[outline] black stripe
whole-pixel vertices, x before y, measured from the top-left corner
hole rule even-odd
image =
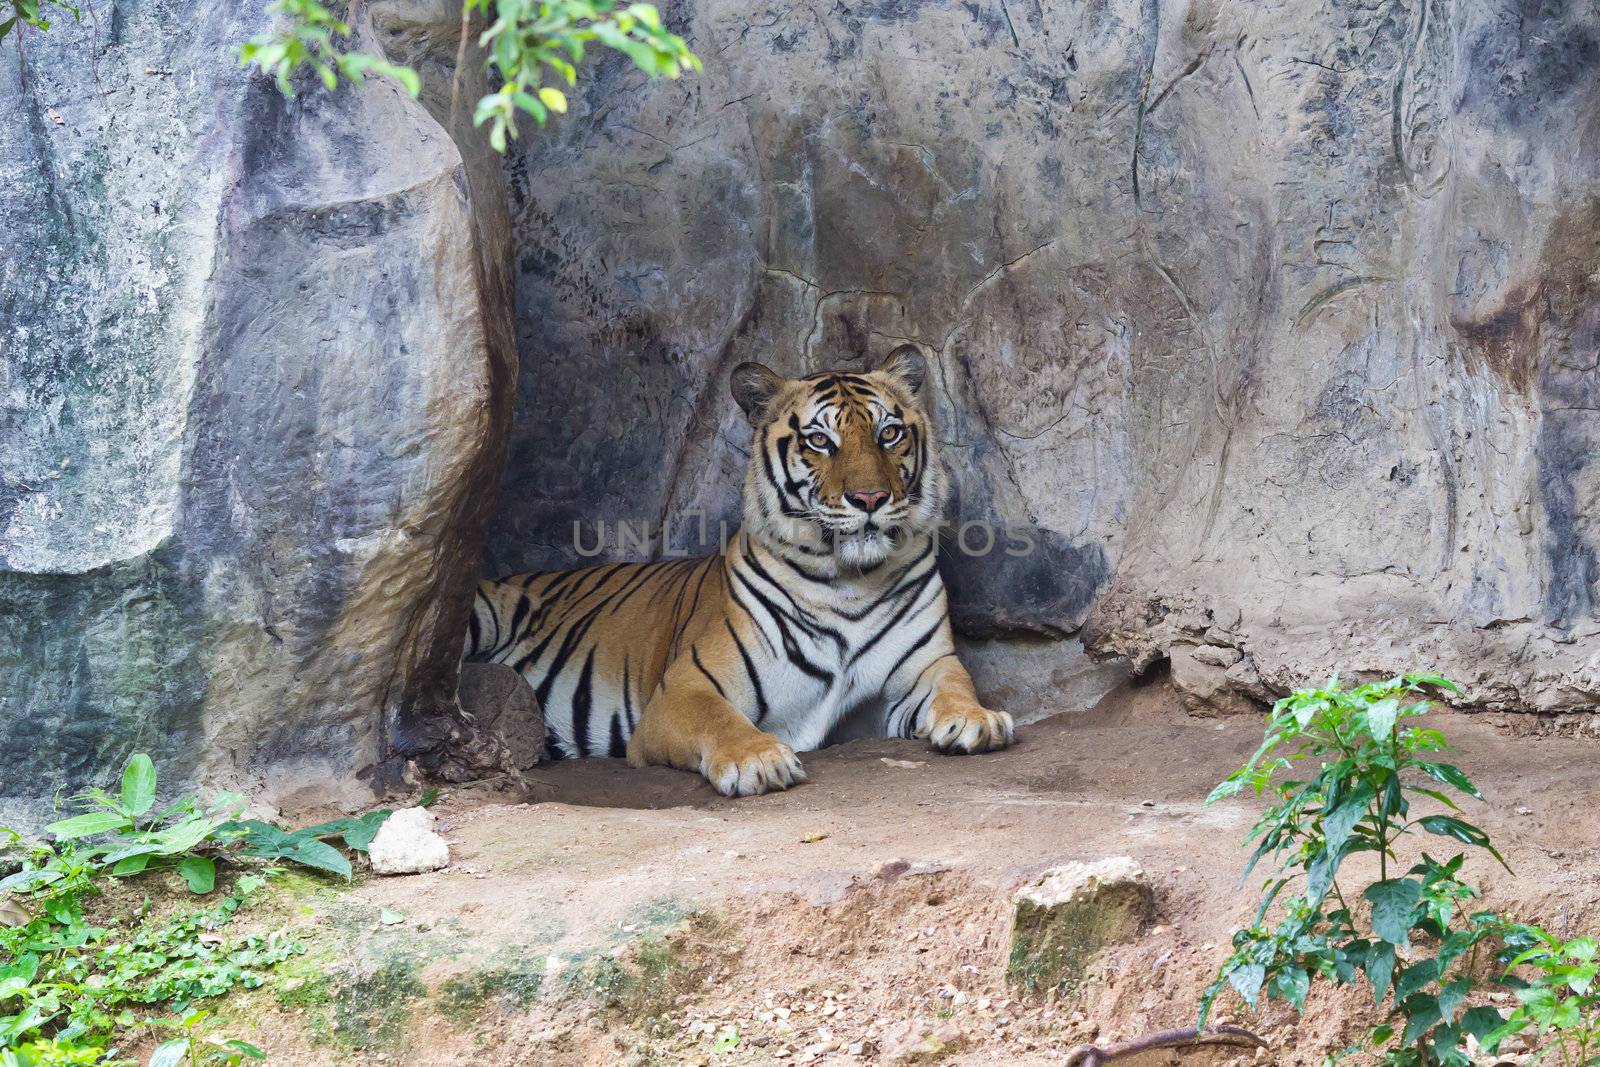
[[[806,514],[804,509],[796,507],[790,503],[790,498],[800,502],[799,491],[805,486],[789,476],[787,466],[789,449],[792,443],[791,439],[784,435],[778,435],[776,444],[782,469],[775,469],[772,453],[765,448],[762,450],[769,479],[779,491],[779,502],[783,515],[790,517],[803,518]]]
[[[864,609],[858,612],[852,612],[836,609],[840,616],[854,622],[862,620],[882,606],[904,594],[910,585],[905,582],[907,575],[917,566],[931,556],[935,547],[935,542],[931,539],[922,553],[902,566],[897,574],[890,579],[888,589]],[[936,570],[936,565],[930,565],[929,570],[917,584],[919,590]]]
[[[583,667],[572,698],[572,716],[571,720],[574,740],[580,757],[589,756],[588,730],[592,707],[592,676],[596,649],[592,646]]]
[[[688,612],[683,618],[683,622],[693,619],[696,613],[705,582],[712,570],[711,564],[717,557],[707,557],[706,565],[702,571],[693,596]]]
[[[535,690],[535,694],[541,708],[549,708],[548,697],[550,691],[568,660],[577,649],[579,643],[592,625],[596,616],[592,613],[573,623],[546,672],[544,677]],[[550,641],[547,637],[545,642],[541,644],[539,651]],[[560,631],[555,629],[551,636]]]
[[[539,594],[545,601],[554,600],[567,585],[584,572],[580,571],[567,571],[563,572],[556,572],[541,590]]]
[[[491,597],[483,593],[481,589],[476,591],[476,596],[480,597],[488,609],[491,622],[494,626],[494,639],[490,648],[491,653],[497,650],[501,625],[496,605]]]
[[[885,724],[892,734],[892,726],[895,716],[905,704],[914,695],[929,671],[946,657],[942,656],[929,662],[911,683],[906,692],[891,708],[885,719]],[[927,694],[931,696],[932,690]]]
[[[936,567],[929,567],[919,582],[914,584],[915,591],[898,610],[878,631],[875,635],[856,650],[848,663],[852,666],[865,656],[883,637],[896,629],[905,617],[917,603],[937,572]]]
[[[726,700],[727,696],[721,685],[704,665],[698,654],[697,645],[691,644],[691,659],[695,666],[713,686],[720,697]]]
[[[763,567],[750,548],[750,541],[741,546],[741,557],[757,575],[780,593],[793,609],[790,615],[791,619],[812,636],[828,636],[841,651],[847,642],[841,633],[822,624],[813,613],[800,605],[785,585],[779,582]]]
[[[831,575],[811,572],[781,552],[773,551],[774,555],[791,570],[803,579],[816,584],[831,586],[832,582],[836,579],[836,575]]]
[[[625,713],[627,717],[629,734],[636,728],[637,718],[633,708],[631,689],[631,677],[629,671],[629,657],[625,654],[623,669],[624,683],[623,704]]]
[[[609,614],[614,614],[641,588],[645,585],[651,575],[664,564],[663,560],[645,564],[636,564],[638,571],[633,575],[617,590],[612,594],[613,600]]]
[[[730,636],[733,640],[744,664],[749,679],[754,690],[757,706],[757,715],[753,723],[759,726],[769,712],[769,709],[757,669],[751,657],[726,616],[724,622]]]
[[[611,719],[609,756],[613,758],[624,758],[626,754],[626,745],[621,726],[621,713],[613,712]]]
[[[733,568],[734,576],[767,610],[777,625],[787,658],[804,673],[826,684],[832,684],[835,674],[809,660],[800,649],[793,635],[785,624],[785,615],[776,605],[751,584],[738,569]]]
[[[543,640],[530,651],[524,654],[511,664],[514,670],[523,673],[530,664],[534,664],[544,651],[560,633],[560,626],[551,629],[546,635]]]
[[[916,734],[916,721],[929,701],[932,695],[931,689],[903,721],[899,731],[900,736],[909,739],[914,738]]]
[[[892,667],[882,676],[887,683],[912,654],[927,644],[945,621],[947,617],[948,611],[942,611],[931,626],[910,645]],[[945,655],[953,655],[952,652]]]
[[[675,656],[677,648],[677,639],[682,633],[683,628],[681,622],[684,617],[680,613],[682,605],[690,583],[694,575],[694,567],[679,572],[677,590],[669,615],[674,634],[673,651]]]
[[[466,655],[471,656],[477,653],[481,640],[481,629],[476,608],[469,614],[469,640]],[[481,598],[481,592],[474,595]]]
[[[532,602],[525,592],[519,595],[518,602],[509,628],[505,647],[508,648],[515,642],[521,622],[531,610]]]

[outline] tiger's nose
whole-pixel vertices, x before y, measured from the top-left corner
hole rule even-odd
[[[879,509],[889,498],[889,492],[882,490],[871,490],[867,491],[847,491],[844,496],[852,504],[858,508],[870,514]]]

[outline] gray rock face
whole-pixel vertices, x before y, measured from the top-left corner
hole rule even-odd
[[[25,84],[12,46],[0,52],[0,232],[6,234],[0,343],[0,803],[102,780],[136,748],[156,754],[168,787],[198,774],[276,799],[307,789],[362,792],[399,754],[427,761],[467,725],[455,713],[455,667],[468,592],[504,442],[511,366],[509,285],[482,227],[505,202],[427,109],[387,83],[285,101],[269,83],[237,69],[233,46],[264,26],[259,4],[201,4],[179,19],[161,5],[131,0],[77,26],[62,18],[48,35],[30,34]]]
[[[543,759],[545,744],[544,715],[532,688],[519,672],[508,665],[491,663],[466,663],[461,666],[458,691],[461,709],[482,727],[485,736],[502,739],[508,747],[507,758],[510,767],[521,770],[533,767]]]
[[[1050,699],[1040,642],[1078,634],[1091,653],[1122,655],[1135,670],[1180,657],[1195,700],[1217,707],[1327,675],[1426,666],[1463,679],[1476,705],[1581,710],[1600,702],[1600,277],[1600,14],[1590,5],[1134,2],[867,0],[830,6],[683,0],[667,12],[708,62],[704,76],[651,84],[614,56],[592,68],[570,114],[499,163],[470,132],[470,103],[484,87],[474,55],[451,94],[459,8],[448,0],[380,0],[362,6],[365,41],[424,71],[420,104],[385,83],[290,101],[234,66],[232,46],[262,26],[260,7],[231,1],[184,10],[130,0],[29,41],[26,81],[13,48],[0,49],[0,618],[0,802],[102,779],[135,748],[158,755],[168,785],[201,774],[279,802],[304,789],[361,791],[412,761],[455,778],[515,759],[455,698],[466,591],[503,467],[486,568],[497,573],[583,562],[603,521],[602,555],[634,556],[716,537],[734,509],[749,433],[727,397],[727,371],[751,357],[789,373],[869,363],[906,339],[928,349],[959,500],[945,563],[957,623],[1017,700]],[[1000,639],[1029,637],[1011,672]]]
[[[1208,683],[1268,694],[1330,673],[1432,667],[1463,680],[1477,705],[1577,710],[1600,701],[1600,380],[1596,250],[1600,235],[1600,15],[1592,5],[1135,2],[875,0],[829,6],[684,0],[669,15],[708,63],[704,76],[653,85],[619,63],[604,64],[567,117],[510,159],[522,370],[510,464],[487,556],[491,572],[575,564],[573,525],[632,520],[683,528],[696,512],[730,521],[749,436],[725,390],[731,366],[755,358],[790,374],[867,363],[908,338],[930,351],[962,518],[1023,530],[1036,546],[1028,556],[946,554],[957,623],[970,635],[1082,633],[1089,648],[1148,666],[1180,643],[1237,649],[1243,665],[1199,664]],[[1165,621],[1186,612],[1203,623],[1193,634]]]

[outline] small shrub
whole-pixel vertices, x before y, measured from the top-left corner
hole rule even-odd
[[[151,1064],[233,1067],[260,1056],[250,1044],[202,1029],[206,1012],[190,1010],[193,1003],[264,983],[263,973],[305,950],[301,943],[283,932],[230,939],[219,932],[265,883],[264,877],[244,876],[213,906],[157,921],[142,913],[99,927],[86,916],[86,905],[107,878],[129,879],[164,870],[178,873],[191,893],[204,896],[216,890],[219,860],[238,855],[288,861],[350,877],[350,861],[327,840],[338,839],[354,851],[365,851],[389,811],[382,810],[289,832],[257,820],[235,821],[243,799],[227,793],[206,806],[187,796],[155,812],[158,784],[154,763],[139,753],[126,764],[117,793],[93,788],[72,799],[87,810],[45,826],[46,842],[0,826],[0,843],[23,853],[21,869],[0,881],[0,1052],[0,1067],[116,1064],[115,1041],[144,1027],[175,1028],[180,1032],[157,1049]],[[178,1021],[147,1017],[151,1011],[184,1013]]]
[[[477,41],[487,54],[485,65],[496,74],[501,87],[477,100],[473,124],[488,127],[490,144],[501,153],[516,135],[519,112],[543,127],[551,114],[567,111],[567,95],[549,80],[576,85],[576,70],[593,44],[622,53],[649,76],[675,78],[702,65],[681,37],[666,29],[654,5],[613,0],[463,0],[463,20],[479,12],[490,22]],[[249,39],[240,49],[240,65],[253,66],[272,76],[285,96],[293,96],[291,78],[301,66],[312,68],[330,91],[343,82],[360,84],[368,73],[397,79],[414,98],[421,84],[416,72],[362,52],[345,50],[343,44],[352,28],[316,0],[276,0],[267,10],[281,17],[275,31]]]
[[[1483,800],[1477,786],[1456,766],[1431,758],[1449,747],[1441,732],[1414,723],[1428,710],[1428,689],[1460,690],[1438,675],[1413,674],[1345,689],[1334,679],[1324,688],[1297,691],[1274,706],[1262,744],[1246,765],[1212,791],[1208,804],[1249,789],[1274,798],[1245,840],[1257,842],[1242,878],[1267,856],[1278,861],[1251,926],[1235,935],[1232,954],[1203,998],[1199,1022],[1203,1026],[1217,994],[1230,987],[1252,1008],[1265,996],[1302,1009],[1313,982],[1367,986],[1387,1017],[1363,1041],[1393,1067],[1471,1067],[1465,1049],[1469,1036],[1490,1053],[1508,1036],[1534,1027],[1570,1065],[1598,1063],[1595,943],[1586,937],[1562,944],[1536,928],[1469,908],[1480,892],[1460,877],[1465,851],[1440,861],[1427,854],[1402,873],[1391,872],[1399,839],[1419,833],[1465,845],[1506,864],[1486,833],[1462,817],[1460,800]],[[1499,961],[1499,985],[1514,990],[1522,1005],[1507,1017],[1484,997],[1483,962]],[[1345,859],[1361,853],[1375,853],[1379,877],[1359,889],[1340,878]],[[1264,925],[1269,909],[1292,886],[1277,926]],[[1446,811],[1414,816],[1412,802],[1422,797]],[[1315,771],[1308,777],[1284,777],[1299,768]]]

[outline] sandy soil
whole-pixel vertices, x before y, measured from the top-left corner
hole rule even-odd
[[[1259,718],[1189,718],[1167,687],[1159,683],[1117,691],[1090,712],[1053,718],[1023,729],[1014,750],[984,756],[942,757],[911,741],[858,741],[806,757],[811,783],[781,795],[727,801],[688,774],[596,760],[542,766],[521,795],[480,789],[447,795],[435,810],[453,847],[453,866],[436,874],[366,881],[348,893],[312,895],[295,918],[318,931],[321,972],[295,978],[250,1020],[267,1043],[305,1064],[373,1059],[402,1064],[748,1064],[925,1062],[970,1064],[1061,1063],[1079,1042],[1108,1043],[1193,1022],[1196,999],[1254,904],[1254,888],[1235,885],[1255,807],[1248,799],[1205,808],[1200,799],[1259,742]],[[1473,861],[1490,906],[1542,921],[1563,935],[1600,925],[1600,743],[1508,717],[1439,712],[1436,720],[1493,803],[1471,814],[1503,845],[1516,876]],[[1159,919],[1138,941],[1108,951],[1073,996],[1024,998],[1002,978],[1012,892],[1053,864],[1116,855],[1137,858],[1157,888]],[[1315,997],[1301,1020],[1279,1010],[1237,1020],[1273,1041],[1256,1061],[1311,1064],[1348,1041],[1365,1008],[1358,1002]],[[1251,1062],[1251,1049],[1171,1056],[1155,1053],[1120,1064]],[[328,986],[314,998],[294,992],[311,978]],[[395,990],[403,1009],[382,1005]]]

